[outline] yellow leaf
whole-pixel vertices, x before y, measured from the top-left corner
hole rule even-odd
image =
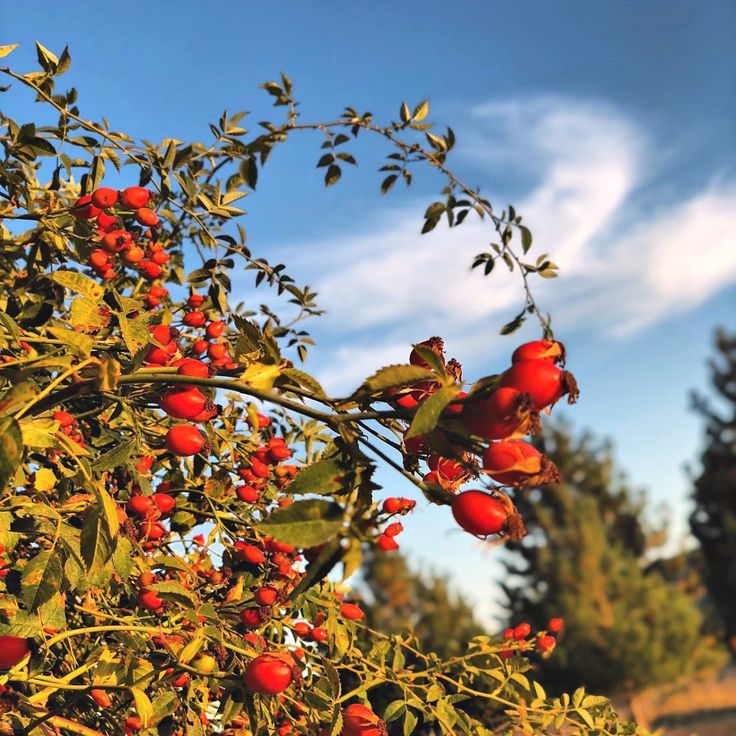
[[[275,381],[281,374],[282,365],[269,365],[258,363],[252,363],[241,376],[241,380],[255,388],[261,390],[271,390]]]
[[[47,468],[42,468],[35,472],[35,476],[34,485],[37,491],[43,492],[48,491],[54,488],[57,482],[57,479],[53,471]]]

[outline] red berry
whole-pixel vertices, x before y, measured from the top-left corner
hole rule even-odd
[[[102,187],[94,191],[91,196],[91,201],[94,206],[103,210],[113,206],[118,201],[118,192],[112,188]]]
[[[378,537],[377,543],[380,548],[384,551],[392,551],[400,548],[394,537],[383,534]]]
[[[544,481],[543,455],[531,445],[520,440],[506,440],[490,444],[483,456],[483,466],[489,476],[501,485],[510,486],[532,485]]]
[[[112,701],[110,697],[105,690],[97,688],[90,690],[89,694],[93,701],[100,707],[106,709],[112,707]]]
[[[525,434],[530,430],[532,423],[533,400],[531,396],[511,387],[501,387],[486,398],[469,403],[464,406],[461,416],[461,420],[467,429],[473,434],[488,440],[503,439],[520,434]]]
[[[209,367],[205,362],[190,358],[183,358],[178,363],[177,374],[182,375],[204,378],[209,378]]]
[[[144,250],[140,247],[136,245],[131,245],[124,250],[121,255],[121,259],[128,265],[133,266],[143,261],[145,256]]]
[[[195,309],[199,308],[203,305],[205,301],[205,297],[200,294],[191,294],[187,300],[187,304],[190,308]]]
[[[262,606],[269,606],[274,604],[278,598],[278,589],[268,586],[266,586],[255,591],[254,598],[257,603]]]
[[[498,533],[503,530],[507,520],[508,514],[506,507],[492,495],[480,490],[471,490],[461,493],[452,500],[452,513],[457,523],[466,531],[477,536],[485,536]]]
[[[537,641],[537,645],[539,649],[543,652],[548,652],[555,648],[556,643],[556,639],[552,636],[548,635],[542,635]]]
[[[548,623],[547,629],[554,633],[560,632],[564,627],[564,620],[561,618],[551,618]]]
[[[183,318],[183,322],[186,326],[195,327],[199,327],[205,324],[206,320],[206,316],[203,312],[198,310],[188,312]]]
[[[391,497],[384,500],[382,507],[383,511],[390,514],[396,513],[402,509],[402,500],[395,497]]]
[[[122,229],[118,229],[106,233],[100,241],[101,246],[110,253],[117,253],[128,247],[132,244],[132,235],[127,231]]]
[[[182,457],[195,455],[207,447],[208,443],[206,439],[194,425],[175,425],[168,430],[165,441],[167,449],[174,455]]]
[[[159,598],[155,591],[145,590],[140,590],[138,593],[138,604],[142,607],[154,612],[163,609],[163,600]]]
[[[240,612],[239,617],[242,624],[247,628],[257,628],[265,621],[259,609],[253,608],[248,609],[244,609]]]
[[[292,683],[294,663],[289,655],[265,653],[258,656],[248,664],[244,674],[245,684],[251,692],[267,695],[274,695],[284,691]]]
[[[96,219],[97,226],[100,231],[106,233],[118,228],[117,227],[118,220],[116,216],[103,212],[101,212]]]
[[[30,652],[26,638],[11,636],[0,636],[0,669],[10,669],[23,660]]]
[[[343,723],[343,727],[341,731],[341,736],[383,736],[387,733],[385,723],[367,706],[357,703],[353,703],[342,711]]]
[[[534,402],[535,409],[540,410],[553,404],[560,399],[567,390],[565,386],[565,378],[562,370],[552,362],[545,360],[532,360],[516,363],[502,375],[502,386],[514,388],[521,392],[530,394]]]
[[[512,365],[523,361],[540,360],[544,360],[554,363],[563,361],[564,357],[564,348],[561,343],[555,341],[543,340],[537,340],[519,346],[514,352],[512,356]]]
[[[146,516],[153,508],[155,504],[153,498],[149,496],[139,495],[134,495],[129,500],[126,505],[127,510],[131,513],[138,516]]]
[[[514,639],[520,641],[526,638],[531,632],[531,625],[525,622],[518,625],[514,628],[513,635]]]
[[[468,472],[462,464],[454,460],[433,454],[429,456],[427,462],[430,470],[437,472],[444,478],[448,480],[455,480]]]
[[[176,502],[173,497],[165,493],[158,492],[153,495],[153,501],[161,514],[165,515],[171,512],[175,506]]]
[[[312,630],[311,635],[313,640],[317,642],[325,642],[328,638],[328,633],[323,627],[315,626]]]
[[[56,411],[53,415],[53,420],[58,421],[61,427],[68,427],[72,425],[74,421],[73,416],[67,412],[63,411]]]
[[[75,202],[72,211],[72,215],[80,219],[86,219],[88,220],[96,218],[100,213],[100,209],[95,206],[91,201],[91,195],[84,195]]]
[[[513,638],[514,629],[512,628],[508,628],[504,630],[503,637],[505,639],[509,639]]]
[[[145,226],[154,227],[159,224],[159,219],[156,213],[152,210],[143,206],[137,210],[135,215],[136,221]]]
[[[243,560],[251,564],[260,564],[265,562],[265,556],[262,550],[258,546],[241,543],[237,544],[238,553]]]
[[[216,339],[220,337],[223,333],[225,329],[226,325],[223,321],[214,321],[209,324],[206,329],[206,334],[208,338],[212,339]]]
[[[311,634],[311,627],[309,623],[301,621],[302,622],[296,622],[292,627],[296,635],[301,638],[308,638]]]
[[[352,620],[358,620],[364,618],[365,614],[360,607],[354,604],[350,603],[343,603],[341,606],[341,614],[345,619]]]
[[[209,400],[197,389],[193,387],[178,387],[167,390],[161,397],[159,403],[160,408],[169,416],[180,419],[191,420],[204,411]]]
[[[386,527],[383,533],[389,537],[394,537],[399,535],[403,530],[403,525],[399,522],[394,522]]]
[[[122,203],[126,208],[136,210],[147,205],[150,199],[150,192],[145,188],[138,186],[132,186],[121,192],[121,199]]]

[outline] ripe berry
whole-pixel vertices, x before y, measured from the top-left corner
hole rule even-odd
[[[159,219],[156,213],[152,210],[143,206],[137,210],[135,215],[136,221],[145,226],[154,227],[159,224]]]
[[[489,476],[501,485],[510,486],[519,486],[537,484],[541,482],[552,482],[552,478],[547,479],[541,476],[546,475],[543,460],[544,456],[533,446],[520,440],[506,440],[490,444],[483,455],[483,466]]]
[[[194,425],[175,425],[168,430],[165,441],[167,449],[174,455],[181,457],[191,456],[196,454],[208,447],[208,443],[206,439]]]
[[[384,500],[382,507],[383,511],[391,514],[396,513],[402,509],[402,503],[401,499],[395,497],[391,497]]]
[[[236,494],[239,500],[249,503],[254,503],[258,501],[259,497],[259,493],[257,489],[249,485],[244,485],[236,487]]]
[[[208,338],[212,339],[216,339],[220,337],[223,333],[225,329],[225,323],[222,321],[214,321],[209,324],[206,329],[206,334]]]
[[[537,340],[519,346],[514,352],[512,356],[512,365],[523,361],[540,360],[545,360],[552,363],[563,362],[565,353],[564,348],[561,343],[555,341],[543,340]]]
[[[343,603],[341,606],[341,614],[345,619],[350,620],[358,620],[364,618],[365,614],[360,607],[354,604],[350,603]]]
[[[53,415],[53,419],[59,422],[60,426],[63,428],[71,426],[73,424],[74,420],[73,416],[67,412],[63,411],[56,411]]]
[[[247,628],[257,628],[265,621],[259,609],[253,608],[248,609],[244,609],[240,612],[239,617],[242,624]]]
[[[117,253],[131,245],[132,241],[132,236],[127,230],[118,229],[106,233],[100,241],[101,246],[110,253]]]
[[[138,605],[151,611],[156,612],[162,609],[164,604],[163,600],[159,597],[155,591],[147,590],[140,590],[137,595]]]
[[[138,516],[146,516],[153,508],[155,504],[153,499],[149,496],[139,495],[133,495],[126,505],[127,510],[131,513]]]
[[[465,405],[460,418],[464,425],[471,433],[487,440],[504,439],[516,434],[525,434],[531,429],[532,421],[533,400],[531,396],[511,387],[501,387],[495,391],[488,397]]]
[[[100,707],[106,709],[112,707],[112,701],[110,697],[104,689],[91,689],[89,694],[93,701]]]
[[[132,266],[142,262],[145,256],[144,250],[140,247],[136,245],[131,245],[122,252],[121,259],[128,265]]]
[[[94,206],[103,210],[113,206],[118,201],[118,192],[112,188],[102,187],[94,191],[91,196],[91,201]]]
[[[551,618],[548,623],[547,627],[550,632],[556,633],[560,631],[564,628],[564,620],[561,618]]]
[[[430,470],[435,471],[448,480],[455,480],[464,474],[467,474],[467,471],[461,463],[451,459],[432,454],[427,461]]]
[[[536,409],[540,410],[558,401],[567,391],[565,384],[565,377],[562,370],[552,362],[545,360],[533,360],[516,363],[502,375],[502,386],[506,386],[531,395]]]
[[[325,642],[328,638],[328,633],[323,627],[315,626],[312,630],[311,635],[312,639],[317,642]]]
[[[208,357],[212,360],[220,360],[227,356],[228,350],[228,346],[223,343],[212,343],[208,346],[207,353]]]
[[[382,533],[378,538],[377,543],[380,548],[384,551],[392,551],[400,548],[394,537],[389,536]]]
[[[115,216],[102,211],[96,218],[96,223],[99,231],[106,233],[116,229],[118,221]]]
[[[163,516],[171,512],[175,506],[176,502],[173,497],[165,493],[158,492],[153,495],[152,499],[158,509]]]
[[[292,683],[294,663],[289,655],[265,653],[259,655],[248,664],[244,674],[245,684],[251,692],[267,695],[274,695],[284,691]]]
[[[200,307],[204,304],[205,300],[204,296],[200,294],[191,294],[187,300],[187,305],[192,309],[196,309]]]
[[[199,390],[193,387],[178,387],[167,390],[161,397],[159,403],[160,408],[168,415],[175,418],[187,420],[191,420],[205,410],[208,400]]]
[[[537,645],[539,649],[543,652],[548,652],[555,648],[556,643],[556,639],[552,636],[548,635],[542,635],[537,641]]]
[[[389,537],[394,537],[399,535],[403,530],[403,525],[399,522],[394,522],[386,527],[383,533]]]
[[[16,665],[26,657],[30,652],[26,638],[11,636],[0,636],[0,669],[10,669]]]
[[[101,249],[95,249],[90,253],[89,260],[89,264],[93,269],[106,270],[111,263],[110,256],[107,252]]]
[[[91,201],[91,195],[84,195],[75,202],[72,211],[72,215],[80,219],[84,219],[88,220],[96,218],[101,212]]]
[[[514,639],[520,641],[526,638],[531,632],[531,625],[525,622],[521,623],[514,628],[513,635]]]
[[[260,564],[265,562],[265,556],[262,550],[258,546],[241,543],[236,544],[240,557],[245,561],[251,564]]]
[[[180,375],[205,378],[209,377],[210,373],[209,367],[205,362],[190,358],[183,358],[178,366],[177,373]]]
[[[192,327],[200,327],[206,323],[206,317],[203,312],[198,310],[194,310],[186,314],[183,319],[183,323],[187,326]]]
[[[262,606],[269,606],[274,604],[278,598],[278,592],[275,588],[268,586],[255,590],[254,598],[257,603]]]
[[[160,277],[163,272],[161,266],[150,261],[141,261],[140,266],[143,277],[150,281],[154,280]]]
[[[301,638],[308,638],[311,634],[311,627],[309,623],[302,621],[295,623],[292,627],[296,635]]]
[[[136,210],[147,205],[150,199],[150,192],[145,188],[138,186],[132,186],[121,192],[121,199],[122,203],[126,208]]]
[[[512,639],[513,637],[514,629],[512,628],[508,628],[504,630],[503,635],[503,639]]]
[[[342,712],[343,722],[343,727],[341,731],[341,736],[383,736],[387,733],[385,723],[368,707],[359,703],[353,703],[345,708]]]
[[[471,490],[461,493],[452,500],[452,513],[457,523],[466,531],[477,536],[485,536],[498,533],[503,530],[507,520],[508,512],[502,503],[490,494],[480,490]]]

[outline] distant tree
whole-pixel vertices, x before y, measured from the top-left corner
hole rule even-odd
[[[541,487],[516,498],[529,532],[527,539],[510,546],[517,553],[507,564],[509,576],[503,587],[508,597],[511,622],[529,621],[534,628],[544,628],[550,617],[564,617],[567,630],[554,656],[541,663],[545,684],[555,690],[582,685],[606,692],[671,680],[706,663],[709,657],[701,637],[702,616],[689,594],[668,584],[656,570],[645,570],[644,554],[651,545],[662,542],[663,533],[648,534],[642,519],[643,502],[615,469],[610,443],[598,441],[588,432],[576,439],[565,425],[546,428],[539,444],[562,471],[563,483]]]
[[[722,409],[714,408],[711,402],[699,395],[693,395],[694,409],[705,419],[706,443],[701,459],[702,469],[694,484],[695,508],[690,518],[691,530],[701,545],[705,569],[705,580],[712,603],[721,616],[726,640],[731,644],[732,649],[736,649],[736,335],[719,330],[716,335],[717,359],[711,362],[711,380],[719,401],[724,405]]]

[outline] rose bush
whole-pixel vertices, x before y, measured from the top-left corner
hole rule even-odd
[[[259,123],[261,132],[249,138],[242,113],[221,115],[209,143],[135,141],[106,122],[87,121],[77,106],[77,91],[56,89],[71,60],[66,48],[59,57],[38,44],[39,70],[23,74],[4,66],[5,93],[28,90],[42,107],[43,124],[2,119],[0,185],[3,248],[0,252],[0,513],[0,734],[106,734],[411,734],[420,721],[446,733],[486,734],[572,727],[580,734],[636,733],[635,725],[620,723],[605,699],[582,692],[552,700],[527,675],[534,658],[551,655],[555,631],[516,629],[508,640],[473,639],[464,655],[444,661],[420,651],[411,636],[386,636],[365,626],[359,604],[344,599],[331,581],[353,575],[365,544],[392,550],[415,501],[381,496],[372,475],[380,462],[393,468],[470,533],[518,540],[525,532],[510,490],[554,477],[555,468],[520,438],[539,428],[539,417],[564,396],[575,400],[575,380],[564,369],[564,351],[532,296],[530,279],[554,276],[556,266],[544,255],[530,262],[531,234],[512,207],[500,213],[446,168],[454,133],[434,134],[426,120],[429,105],[401,106],[399,120],[384,125],[350,107],[332,122],[303,123],[287,76],[262,86],[286,112],[284,121]],[[524,309],[502,331],[510,334],[530,314],[539,318],[544,339],[519,347],[508,371],[464,385],[459,362],[446,359],[439,337],[407,347],[407,363],[377,370],[348,397],[330,397],[315,378],[299,367],[312,343],[302,323],[320,313],[313,292],[247,246],[238,202],[252,190],[273,148],[305,130],[323,137],[319,166],[331,186],[354,161],[347,145],[362,132],[389,148],[382,192],[423,164],[436,169],[445,181],[442,200],[428,206],[422,231],[429,232],[444,218],[454,227],[472,213],[489,222],[498,242],[474,261],[488,275],[499,260],[519,274]],[[297,317],[287,320],[274,305],[250,313],[229,298],[235,272],[297,307]],[[371,689],[390,682],[401,695],[379,714],[371,708]],[[480,721],[467,703],[480,699],[488,705]]]

